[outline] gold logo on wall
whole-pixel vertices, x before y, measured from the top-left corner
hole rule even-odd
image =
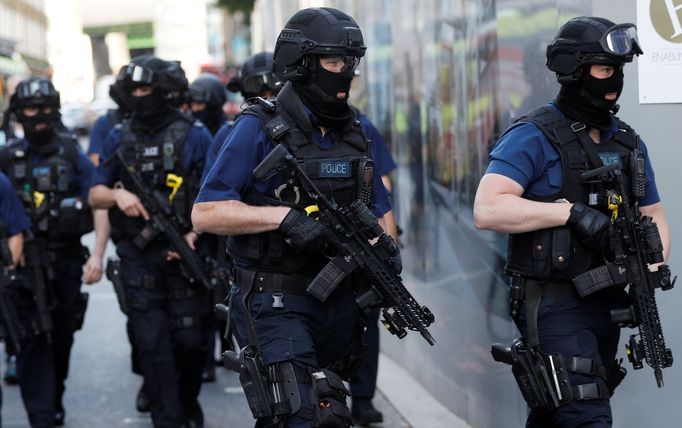
[[[658,35],[669,42],[682,44],[682,0],[650,0],[650,15],[652,24]]]

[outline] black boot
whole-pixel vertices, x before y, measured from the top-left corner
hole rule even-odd
[[[375,409],[370,399],[359,398],[353,400],[352,409],[352,417],[355,424],[360,425],[366,425],[372,423],[379,423],[383,422],[383,417],[382,413]]]
[[[136,407],[138,412],[145,413],[149,412],[150,410],[149,398],[145,389],[144,381],[138,392],[136,399]]]
[[[196,399],[191,402],[182,405],[184,417],[185,421],[184,420],[183,428],[204,428],[204,419],[203,412],[200,405]]]
[[[54,415],[53,424],[55,426],[62,426],[64,425],[65,415],[65,411],[62,404],[58,403],[56,407],[56,410]]]

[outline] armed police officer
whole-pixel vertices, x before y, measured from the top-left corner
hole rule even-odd
[[[201,123],[179,112],[175,106],[176,97],[188,84],[178,63],[145,55],[133,59],[126,69],[122,84],[132,111],[131,117],[109,133],[104,145],[104,162],[96,172],[90,197],[93,207],[109,209],[113,233],[117,232],[117,252],[121,262],[122,300],[125,304],[155,427],[203,426],[203,414],[198,402],[207,338],[208,295],[204,286],[196,278],[201,272],[191,271],[194,244],[198,235],[191,230],[189,219],[194,190],[199,178],[211,136]],[[181,258],[181,246],[187,249]]]
[[[227,99],[227,95],[226,88],[217,76],[209,73],[203,73],[196,78],[190,85],[188,94],[190,103],[190,109],[193,116],[205,125],[212,135],[215,135],[218,131],[226,122],[226,118],[223,107]]]
[[[16,305],[26,323],[36,327],[25,329],[26,333],[19,342],[18,373],[22,397],[32,427],[49,427],[63,424],[65,414],[62,402],[74,333],[82,324],[88,296],[80,292],[85,251],[80,242],[81,236],[93,228],[92,214],[87,202],[89,187],[95,167],[80,150],[76,139],[70,135],[58,132],[60,98],[52,83],[44,77],[34,77],[21,81],[11,99],[11,109],[24,130],[24,138],[0,151],[0,168],[10,179],[15,190],[22,200],[32,223],[30,238],[25,241],[24,252],[25,262],[20,272],[24,278],[27,292],[21,293]],[[97,235],[102,232],[96,223]]]
[[[363,326],[360,322],[352,282],[345,279],[323,303],[305,290],[327,261],[322,251],[334,251],[327,245],[335,239],[328,227],[307,215],[304,209],[313,210],[315,203],[308,195],[298,175],[288,168],[267,179],[256,180],[253,170],[279,145],[291,152],[302,169],[327,197],[344,207],[359,200],[369,204],[383,226],[383,217],[390,209],[386,192],[377,173],[367,182],[370,150],[361,125],[354,117],[347,101],[354,70],[365,51],[361,31],[351,16],[332,8],[312,8],[299,11],[290,19],[278,37],[274,54],[274,64],[279,77],[287,82],[273,102],[259,100],[238,119],[228,136],[216,162],[204,182],[193,211],[195,228],[229,236],[228,249],[235,262],[237,288],[232,296],[232,319],[236,335],[248,345],[240,355],[268,376],[266,383],[257,372],[241,373],[240,378],[258,426],[318,427],[349,426],[352,418],[345,404],[346,390],[339,377],[349,377],[349,369],[358,358],[348,352],[357,349]],[[299,387],[293,388],[282,386],[294,383]]]
[[[614,236],[608,207],[615,202],[604,198],[618,192],[617,201],[631,201],[619,210],[630,210],[638,204],[641,215],[652,216],[660,231],[664,258],[668,255],[670,243],[668,228],[646,147],[632,128],[615,116],[617,101],[623,89],[623,66],[642,53],[633,24],[616,25],[605,18],[579,17],[566,22],[547,49],[547,67],[557,75],[561,88],[555,101],[526,114],[505,132],[492,150],[489,167],[478,188],[474,208],[476,227],[509,233],[509,249],[506,270],[512,277],[511,313],[529,346],[539,348],[546,362],[553,398],[548,406],[538,406],[534,396],[527,423],[528,427],[609,427],[612,421],[609,397],[625,373],[614,360],[619,340],[619,327],[611,321],[610,311],[628,306],[623,286],[612,286],[615,281],[600,279],[590,273],[600,271],[616,248],[611,247]],[[588,180],[584,172],[613,164],[625,178],[624,192],[607,182]],[[564,364],[569,378],[559,383],[564,371],[556,371],[552,364]],[[518,346],[516,356],[527,352],[527,348]],[[522,389],[527,401],[534,391]],[[521,305],[525,289],[525,306]]]
[[[245,100],[249,100],[255,97],[260,97],[265,99],[269,99],[278,93],[282,86],[278,79],[273,72],[273,61],[271,52],[260,52],[249,57],[242,66],[239,76],[233,77],[227,85],[227,89],[232,92],[239,92]],[[221,126],[215,135],[208,153],[204,170],[202,177],[202,182],[212,167],[234,123],[235,122],[227,122]]]

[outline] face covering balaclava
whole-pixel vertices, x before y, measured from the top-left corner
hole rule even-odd
[[[223,115],[222,106],[216,107],[207,106],[203,110],[194,112],[192,112],[193,117],[201,121],[211,133],[214,136],[221,124],[221,119]]]
[[[580,121],[593,128],[604,130],[610,129],[611,125],[610,113],[617,108],[616,102],[622,91],[624,76],[621,65],[616,65],[613,75],[605,79],[595,78],[589,74],[589,66],[585,66],[581,77],[578,82],[565,84],[563,85],[555,102],[563,113],[571,119]],[[613,92],[619,93],[615,100],[605,100],[605,94]]]
[[[55,112],[45,114],[41,107],[35,116],[26,116],[22,114],[19,115],[19,121],[22,125],[24,132],[24,136],[34,151],[43,154],[48,154],[55,150],[55,144],[49,144],[53,138],[55,131],[55,122],[58,118]],[[44,124],[45,126],[38,129],[38,124]]]
[[[348,95],[353,77],[353,69],[349,67],[339,73],[330,72],[321,67],[318,63],[313,66],[308,80],[304,83],[297,83],[293,86],[303,102],[313,113],[321,126],[328,127],[345,128],[352,119],[352,112],[348,104]],[[345,92],[346,96],[340,99],[335,95],[340,92]]]
[[[130,96],[129,101],[130,107],[133,114],[133,127],[145,130],[154,130],[158,129],[164,125],[168,117],[171,110],[167,102],[157,89],[154,89],[152,93],[143,97]]]

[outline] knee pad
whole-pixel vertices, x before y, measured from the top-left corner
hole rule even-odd
[[[352,422],[351,414],[346,404],[346,397],[350,395],[350,391],[345,386],[339,376],[328,370],[323,369],[315,371],[311,370],[310,374],[312,386],[313,422],[312,426],[315,428],[345,428],[351,426]]]

